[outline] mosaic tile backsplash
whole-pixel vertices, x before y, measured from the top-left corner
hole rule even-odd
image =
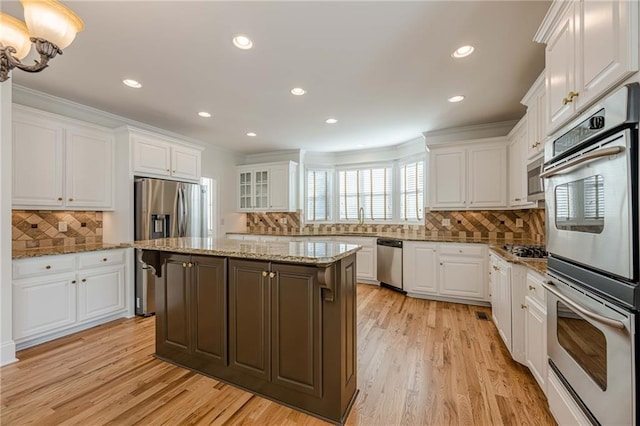
[[[426,214],[424,225],[391,225],[367,224],[363,225],[334,223],[330,224],[301,224],[301,212],[291,213],[247,213],[247,232],[283,234],[325,232],[351,232],[392,233],[426,235],[434,237],[476,238],[517,240],[526,239],[539,244],[545,244],[545,209],[527,209],[523,210],[450,211],[433,211]],[[443,220],[448,220],[450,225],[443,225]],[[518,219],[522,219],[522,226],[518,226]]]
[[[82,244],[102,243],[103,229],[102,212],[84,211],[36,211],[12,210],[12,244],[14,249],[36,248],[58,246],[70,246]],[[62,232],[58,231],[58,222],[66,222],[68,231]]]

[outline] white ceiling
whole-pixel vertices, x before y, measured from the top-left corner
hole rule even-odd
[[[302,148],[309,151],[336,151],[392,145],[418,137],[424,131],[518,119],[525,113],[520,100],[544,67],[544,49],[531,41],[551,2],[545,1],[306,2],[118,1],[64,1],[84,20],[86,27],[60,57],[51,60],[50,67],[37,75],[13,70],[11,80],[17,84],[239,152],[250,153]],[[249,35],[255,48],[245,51],[235,48],[230,41],[238,32]],[[474,55],[458,60],[451,58],[452,51],[465,43],[476,46]],[[22,8],[18,1],[2,1],[2,10],[23,20]],[[136,91],[121,84],[124,77],[139,80],[144,86]],[[308,94],[298,98],[288,92],[297,85],[306,89]],[[450,104],[446,98],[460,93],[467,97],[462,103]],[[214,116],[205,120],[196,114],[204,109]],[[332,126],[323,121],[332,116],[340,121]],[[257,138],[246,137],[246,132],[257,132]]]

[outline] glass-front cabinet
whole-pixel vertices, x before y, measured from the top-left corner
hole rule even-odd
[[[241,212],[265,212],[269,211],[288,212],[295,212],[297,208],[297,163],[290,161],[285,162],[239,166],[237,170],[237,210]]]

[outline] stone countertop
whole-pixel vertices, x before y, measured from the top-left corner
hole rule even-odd
[[[294,233],[267,233],[245,232],[228,232],[227,235],[254,235],[260,237],[289,237],[294,238],[317,237],[344,237],[346,241],[350,237],[358,238],[362,237],[379,238],[386,238],[407,241],[438,242],[465,243],[478,243],[501,246],[508,243],[527,244],[535,244],[535,242],[528,240],[517,239],[483,238],[470,236],[468,237],[436,236],[414,233],[405,233],[401,234],[391,232],[387,233],[381,232],[382,233],[343,231],[335,231],[333,232],[303,233],[304,232]]]
[[[520,264],[524,265],[540,274],[545,275],[547,272],[547,259],[533,259],[521,258],[513,255],[505,250],[504,251],[503,245],[494,244],[490,244],[490,250],[495,254],[501,258],[509,263]]]
[[[87,244],[68,246],[58,246],[12,250],[12,260],[53,255],[73,254],[78,253],[125,248],[129,247],[128,245],[103,243],[98,243],[94,244]]]
[[[132,247],[141,249],[172,252],[199,255],[219,256],[235,258],[250,259],[303,264],[311,264],[319,266],[328,266],[362,249],[359,245],[337,242],[316,242],[294,241],[285,242],[275,241],[242,240],[201,238],[167,238],[153,240],[137,241],[131,244]]]

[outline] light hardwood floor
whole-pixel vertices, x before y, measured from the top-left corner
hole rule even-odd
[[[348,425],[554,425],[545,397],[526,368],[511,360],[491,321],[476,319],[475,311],[481,311],[490,316],[490,309],[472,306],[408,298],[387,289],[365,285],[358,285],[358,398],[347,420]],[[154,358],[154,319],[136,318],[116,321],[17,353],[20,362],[0,368],[1,402],[0,425],[102,425],[209,424],[304,425],[327,424],[320,420],[233,387]]]

